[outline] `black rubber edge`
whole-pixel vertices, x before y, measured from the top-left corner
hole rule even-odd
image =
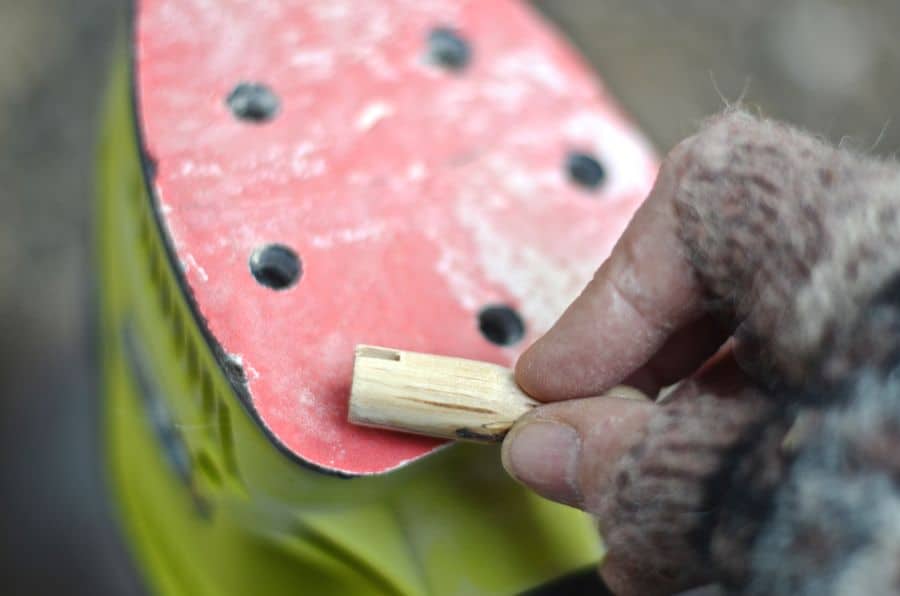
[[[136,53],[136,27],[140,12],[140,0],[132,0],[126,9],[127,17],[128,73],[130,85],[133,131],[145,188],[164,247],[170,267],[196,324],[238,399],[251,417],[274,446],[290,460],[310,470],[330,476],[347,479],[380,476],[384,474],[353,474],[325,467],[302,458],[287,447],[268,428],[254,406],[247,387],[244,371],[237,366],[211,333],[183,274],[159,207],[159,201],[154,190],[155,160],[147,151],[144,138],[138,91],[138,63]]]

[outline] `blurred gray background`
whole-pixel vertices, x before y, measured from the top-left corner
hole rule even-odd
[[[0,591],[9,594],[78,593],[133,594],[141,592],[108,510],[101,459],[94,333],[95,320],[91,261],[92,175],[99,102],[116,35],[121,34],[125,0],[0,0],[0,372],[3,388],[0,398],[0,497],[3,549],[0,555]],[[662,152],[695,129],[701,120],[743,95],[746,102],[770,116],[785,119],[865,151],[892,155],[900,145],[900,40],[900,3],[893,0],[761,0],[726,3],[716,0],[538,0],[534,3],[574,41]]]

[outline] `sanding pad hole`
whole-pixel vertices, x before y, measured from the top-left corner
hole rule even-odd
[[[603,165],[593,156],[589,154],[581,152],[570,152],[566,159],[565,167],[569,177],[573,182],[584,188],[591,190],[598,188],[603,184],[606,178],[606,171]]]
[[[503,346],[510,346],[518,342],[524,337],[525,325],[518,313],[509,306],[501,305],[492,305],[484,308],[479,314],[479,328],[483,336],[492,343]]]
[[[471,49],[468,42],[455,30],[445,27],[436,27],[429,32],[427,40],[428,52],[427,58],[429,62],[439,65],[449,70],[458,71],[463,70],[471,60]]]
[[[236,86],[226,99],[226,103],[235,117],[241,120],[257,123],[262,123],[272,119],[278,111],[280,103],[278,98],[270,88],[262,84],[243,82]]]
[[[294,251],[284,245],[276,244],[271,244],[256,249],[251,256],[249,263],[252,274],[261,285],[277,290],[287,289],[295,284],[302,275],[302,267],[300,259]]]

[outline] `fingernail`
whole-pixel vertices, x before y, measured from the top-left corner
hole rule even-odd
[[[509,474],[538,493],[547,498],[570,505],[576,505],[581,501],[576,483],[576,470],[580,446],[579,436],[573,428],[566,424],[554,421],[535,419],[515,428],[504,442],[502,454],[503,464]]]

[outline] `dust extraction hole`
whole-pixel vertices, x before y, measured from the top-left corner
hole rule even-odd
[[[299,258],[295,252],[286,246],[278,244],[270,244],[257,249],[252,253],[249,263],[252,274],[261,285],[277,290],[282,290],[290,287],[296,283],[302,274],[302,266]]]
[[[273,118],[278,111],[280,103],[278,98],[270,88],[263,84],[243,82],[235,87],[226,99],[226,103],[234,116],[241,120],[258,123],[265,122]]]
[[[437,27],[430,31],[427,38],[427,44],[428,60],[449,70],[459,71],[467,66],[471,58],[471,51],[469,43],[455,30],[445,27]]]
[[[484,308],[479,314],[479,328],[483,336],[492,343],[503,346],[509,346],[515,344],[523,338],[525,330],[524,322],[515,310],[505,305],[492,305]]]
[[[603,165],[593,156],[589,154],[581,152],[570,152],[566,159],[565,167],[571,181],[587,189],[592,190],[601,186],[604,182],[606,178],[606,171]]]

